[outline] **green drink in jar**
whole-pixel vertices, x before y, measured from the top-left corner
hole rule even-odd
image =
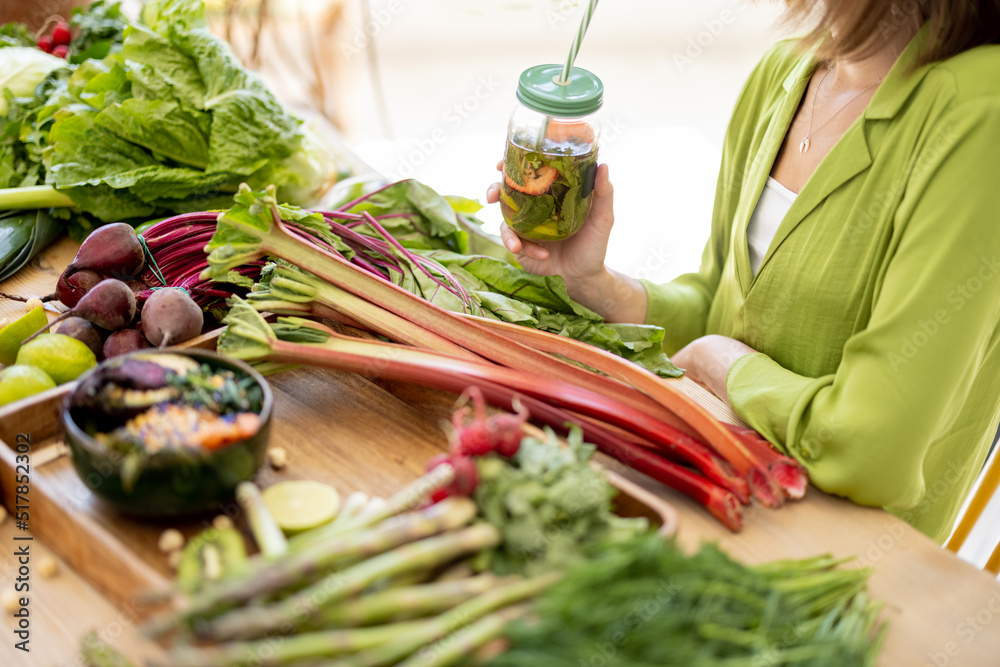
[[[510,117],[503,167],[500,204],[504,220],[519,236],[536,241],[557,241],[571,237],[583,226],[592,205],[597,163],[600,122],[597,114],[603,99],[603,84],[594,74],[580,68],[572,68],[566,83],[560,81],[561,65],[542,65],[530,68],[521,74],[517,94],[518,101]]]

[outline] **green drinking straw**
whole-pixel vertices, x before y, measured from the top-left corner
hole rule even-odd
[[[585,10],[579,29],[575,37],[563,69],[559,79],[556,83],[563,85],[569,84],[569,75],[573,64],[581,46],[582,41],[587,30],[593,14],[599,0],[590,0],[589,4]]]

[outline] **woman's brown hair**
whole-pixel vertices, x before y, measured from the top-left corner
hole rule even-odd
[[[930,38],[918,61],[917,66],[945,59],[979,45],[995,43],[1000,35],[1000,0],[785,0],[788,22],[813,26],[803,39],[805,45],[820,44],[818,56],[824,59],[833,56],[833,44],[828,40],[830,24],[840,26],[837,48],[838,54],[859,57],[867,56],[910,19],[916,9],[920,10],[928,24]]]

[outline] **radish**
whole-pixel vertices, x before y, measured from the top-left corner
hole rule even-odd
[[[454,470],[454,479],[448,486],[442,487],[433,491],[430,496],[431,503],[436,503],[448,497],[459,496],[471,496],[475,491],[478,485],[478,470],[473,460],[469,457],[456,454],[440,454],[433,457],[428,461],[427,473],[444,464],[450,464]]]
[[[73,260],[64,273],[68,276],[82,270],[92,271],[101,276],[127,279],[140,275],[145,265],[145,256],[143,246],[133,227],[125,223],[112,223],[95,229],[84,241]]]
[[[104,343],[103,348],[103,357],[107,359],[150,347],[143,334],[136,329],[121,329],[110,334]]]
[[[454,441],[452,445],[452,450],[456,455],[465,456],[480,456],[485,455],[495,450],[493,439],[487,422],[485,403],[482,393],[477,387],[473,386],[465,390],[459,400],[471,398],[474,406],[472,420],[465,424],[465,418],[470,412],[469,407],[463,407],[455,411],[452,417],[452,425],[454,429]]]
[[[63,334],[78,339],[93,351],[99,361],[102,356],[102,336],[98,327],[91,322],[80,317],[73,316],[68,318],[62,322],[56,330],[57,333]]]
[[[131,322],[136,313],[136,302],[134,294],[122,281],[112,278],[108,278],[98,283],[85,294],[74,307],[46,325],[27,339],[22,344],[26,343],[55,325],[71,317],[80,317],[102,328],[114,331],[122,328]]]
[[[485,401],[482,392],[477,386],[473,385],[465,390],[459,400],[471,399],[474,405],[472,419],[466,423],[465,418],[471,411],[467,406],[457,409],[452,417],[453,435],[452,452],[459,456],[481,456],[494,452],[506,458],[512,457],[518,452],[522,436],[522,427],[528,416],[527,411],[518,403],[517,414],[500,413],[487,417]]]
[[[67,46],[71,43],[72,35],[69,25],[63,21],[59,21],[54,27],[51,34],[51,43],[57,46]]]
[[[490,432],[495,451],[501,456],[508,458],[513,457],[518,453],[523,435],[522,428],[530,414],[518,401],[515,406],[517,410],[516,414],[504,412],[491,416],[487,422],[487,426]]]
[[[141,319],[146,339],[155,346],[163,347],[184,342],[199,335],[204,325],[204,317],[200,308],[183,289],[174,287],[165,287],[154,291],[144,304],[141,313]]]

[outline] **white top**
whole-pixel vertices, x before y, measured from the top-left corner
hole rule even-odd
[[[750,263],[755,276],[781,222],[789,210],[797,195],[769,176],[748,224],[747,236]]]

